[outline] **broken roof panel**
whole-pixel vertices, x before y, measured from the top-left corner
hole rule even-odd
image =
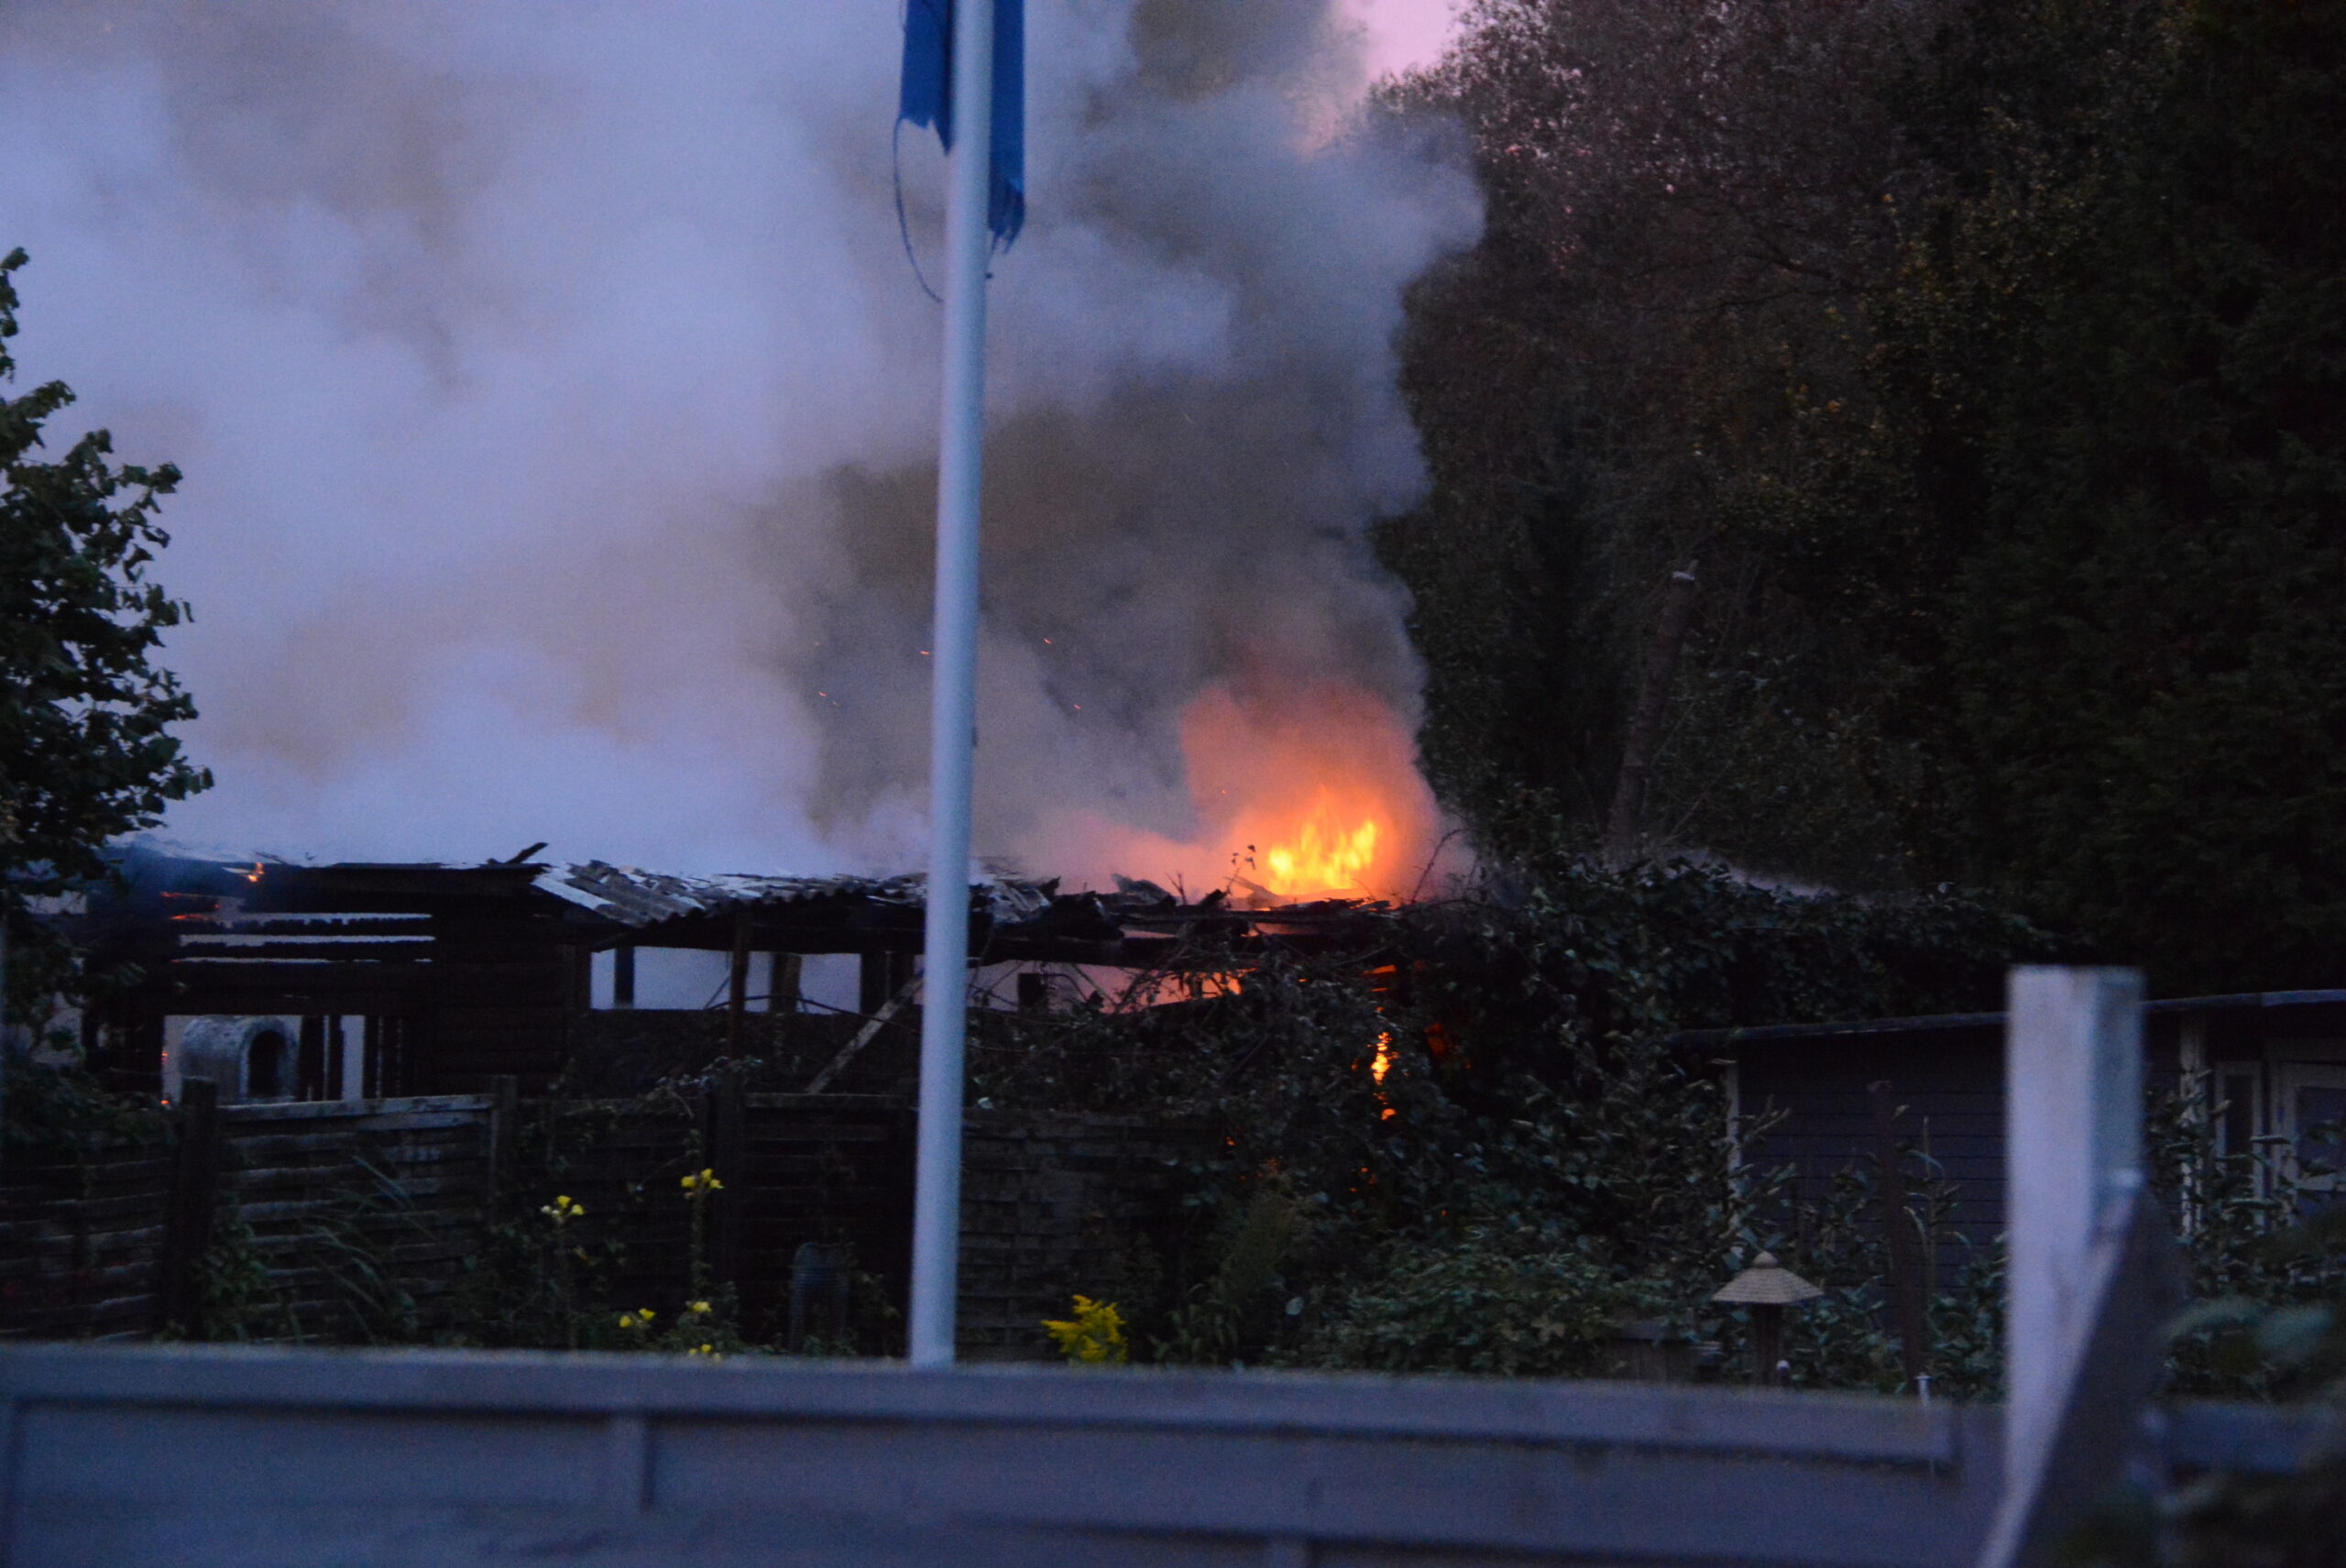
[[[682,876],[594,861],[543,867],[536,885],[543,891],[616,922],[639,928],[674,919],[713,914],[746,906],[778,906],[830,902],[856,903],[916,909],[925,904],[926,878],[917,873],[882,879],[842,875],[816,877],[740,873],[708,876]],[[971,885],[992,918],[1006,926],[1035,918],[1049,907],[1057,883],[1041,884],[991,873]]]

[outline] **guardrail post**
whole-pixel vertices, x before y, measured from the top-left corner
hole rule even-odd
[[[2162,1325],[2174,1299],[2172,1245],[2162,1213],[2144,1188],[2142,1124],[2141,976],[2130,970],[2026,967],[2012,972],[2007,1049],[2008,1282],[2003,1495],[1981,1562],[1991,1568],[2045,1563],[2064,1531],[2121,1475],[2138,1436],[2142,1407],[2154,1388],[2162,1365]]]
[[[179,1137],[166,1212],[163,1256],[157,1283],[154,1327],[159,1333],[174,1325],[189,1339],[203,1337],[200,1263],[209,1245],[219,1183],[220,1123],[216,1083],[206,1078],[189,1078],[182,1082],[178,1110]]]

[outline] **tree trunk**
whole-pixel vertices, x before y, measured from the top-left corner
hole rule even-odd
[[[1661,735],[1675,667],[1690,627],[1697,582],[1693,562],[1684,569],[1673,573],[1664,590],[1661,614],[1642,672],[1637,707],[1627,740],[1606,825],[1603,852],[1606,863],[1617,867],[1627,864],[1639,847],[1647,778]]]

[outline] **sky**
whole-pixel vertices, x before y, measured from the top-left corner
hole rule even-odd
[[[203,711],[185,737],[218,787],[173,811],[165,834],[193,849],[294,858],[484,859],[528,847],[684,871],[898,869],[919,861],[926,724],[926,532],[934,490],[938,313],[912,275],[939,241],[942,161],[931,141],[892,138],[896,6],[619,0],[23,0],[0,15],[0,243],[26,247],[19,384],[61,377],[82,395],[59,434],[106,425],[124,460],[181,465],[159,578],[195,610],[166,651]],[[994,269],[978,847],[1047,869],[1077,820],[1178,839],[1199,831],[1182,716],[1216,693],[1261,691],[1266,710],[1309,712],[1311,691],[1365,692],[1413,726],[1420,685],[1399,591],[1369,557],[1367,526],[1422,494],[1423,462],[1394,388],[1392,342],[1408,281],[1478,232],[1479,203],[1447,137],[1345,121],[1371,77],[1436,49],[1446,6],[1390,1],[1030,0],[1030,227]]]
[[[1345,12],[1367,35],[1367,66],[1373,76],[1395,73],[1431,63],[1439,55],[1454,22],[1453,0],[1350,0]]]

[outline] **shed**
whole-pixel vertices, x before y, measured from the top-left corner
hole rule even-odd
[[[1869,1086],[1885,1081],[1905,1112],[1898,1134],[1922,1146],[1957,1190],[1960,1227],[1976,1241],[1989,1240],[2005,1228],[2003,1012],[1689,1031],[1674,1036],[1676,1045],[1724,1064],[1736,1115],[1747,1124],[1765,1113],[1781,1115],[1757,1157],[1795,1164],[1805,1193],[1817,1196],[1838,1170],[1872,1161],[1875,1145]],[[2157,1091],[2189,1084],[2221,1150],[2244,1152],[2259,1138],[2277,1140],[2264,1146],[2336,1166],[2341,1152],[2327,1128],[2346,1117],[2346,989],[2242,993],[2154,1001],[2144,1008],[2145,1081]]]

